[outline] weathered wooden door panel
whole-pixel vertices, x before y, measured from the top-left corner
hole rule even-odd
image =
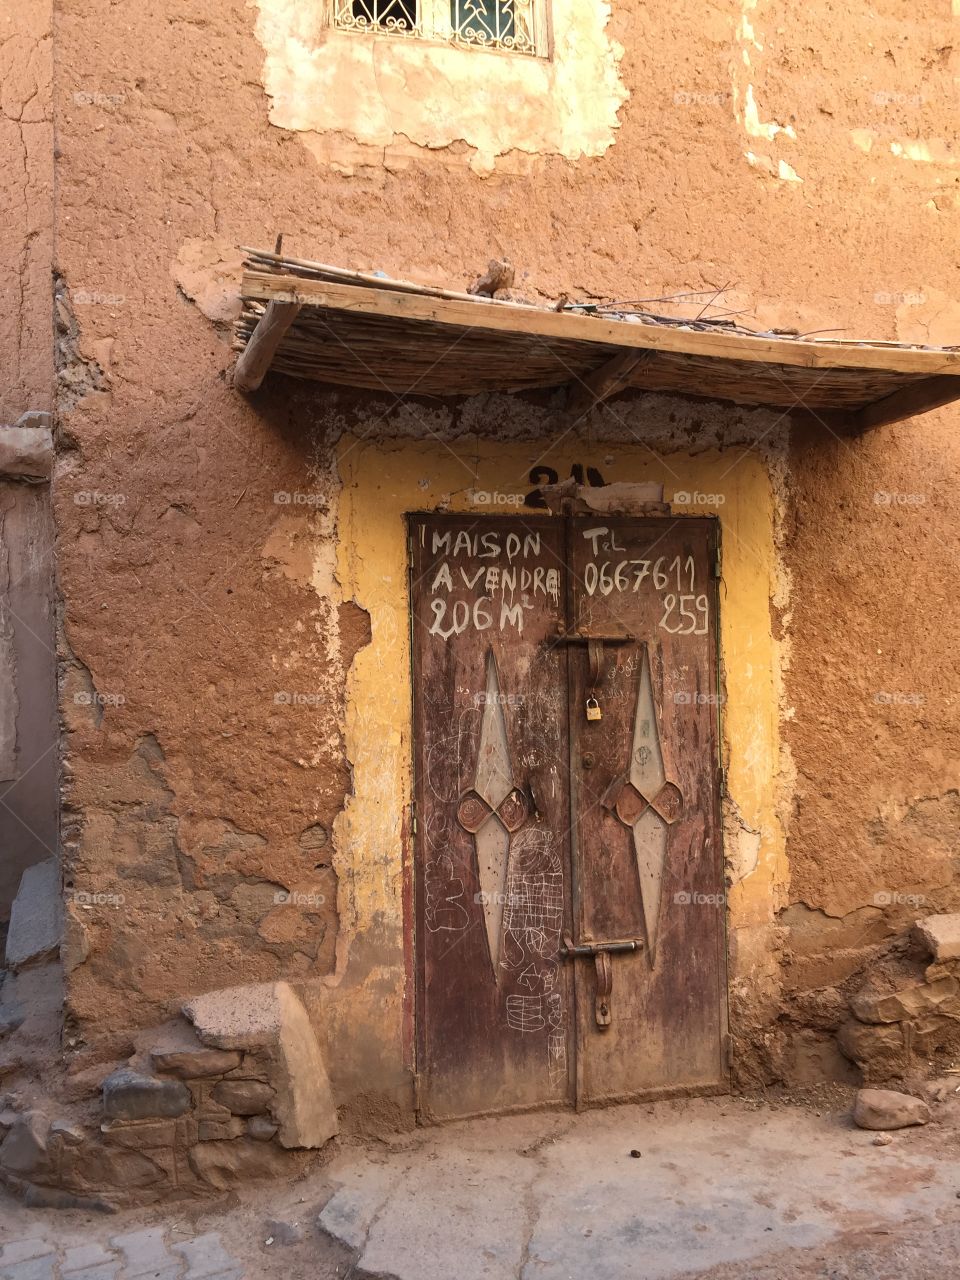
[[[725,1000],[722,869],[717,792],[716,522],[705,520],[411,517],[417,833],[416,884],[418,1058],[424,1111],[440,1117],[721,1084]]]
[[[599,660],[582,647],[572,660],[571,688],[577,831],[578,943],[640,938],[643,951],[610,956],[609,1027],[599,1029],[592,998],[578,1001],[579,1094],[584,1102],[666,1089],[715,1085],[723,1080],[724,991],[724,899],[718,811],[717,672],[714,521],[574,520],[568,527],[574,629],[587,634],[631,637],[625,643],[604,643]],[[595,988],[598,978],[580,958],[582,986]],[[602,719],[588,720],[585,707],[594,694]]]
[[[569,926],[569,802],[565,651],[552,644],[562,618],[563,530],[551,520],[418,516],[411,519],[418,837],[417,918],[419,961],[418,1027],[423,1109],[434,1116],[451,1116],[563,1102],[571,1095],[572,980],[559,955],[562,931]]]

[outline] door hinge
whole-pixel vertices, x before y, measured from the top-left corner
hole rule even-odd
[[[411,826],[411,832],[414,836],[418,834],[418,822],[416,802],[411,802],[410,806]]]
[[[719,546],[716,550],[713,563],[713,575],[714,579],[719,580],[722,578],[722,554]]]
[[[725,1067],[728,1072],[733,1071],[734,1061],[734,1038],[728,1031],[723,1038],[723,1058]]]
[[[422,1113],[422,1074],[415,1070],[413,1074],[414,1112],[419,1117]]]
[[[727,783],[727,771],[725,766],[721,765],[719,768],[719,792],[721,798],[728,798]]]

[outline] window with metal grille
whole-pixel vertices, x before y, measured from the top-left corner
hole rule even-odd
[[[481,46],[514,50],[520,52],[535,52],[535,8],[533,0],[451,0],[451,16],[454,38],[460,42]]]
[[[335,26],[356,30],[380,30],[398,34],[412,35],[420,33],[420,0],[335,0]]]
[[[471,47],[547,56],[547,0],[333,0],[334,25],[345,30],[375,32],[418,37]]]

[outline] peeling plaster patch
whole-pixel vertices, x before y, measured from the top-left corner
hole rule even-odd
[[[742,92],[738,79],[738,69],[735,62],[731,68],[732,80],[732,96],[735,120],[749,137],[774,142],[780,134],[795,141],[798,137],[793,126],[761,119],[753,85],[749,80]],[[741,47],[741,60],[749,75],[751,68],[751,49],[763,52],[763,45],[757,38],[753,24],[747,15],[757,7],[757,0],[743,0],[740,19],[736,31],[736,38]],[[782,181],[799,183],[803,181],[791,165],[781,159],[775,164],[770,157],[746,151],[744,155],[750,165],[768,172]]]
[[[874,144],[875,138],[872,130],[866,129],[855,129],[850,132],[851,140],[856,147],[865,153],[869,153],[872,149]]]
[[[232,323],[241,312],[240,283],[243,257],[232,243],[189,239],[182,244],[175,262],[171,264],[170,273],[181,291],[194,302],[207,318],[218,323]]]
[[[778,134],[782,133],[792,139],[796,139],[796,133],[792,126],[783,126],[775,122],[764,122],[760,120],[758,107],[755,98],[753,85],[748,83],[746,91],[743,115],[743,125],[749,135],[753,137],[761,137],[771,141],[775,139]]]
[[[726,861],[731,884],[738,884],[758,869],[763,834],[758,830],[750,827],[735,813],[733,822],[729,824],[725,839]]]
[[[276,126],[310,135],[338,134],[364,147],[364,163],[383,163],[386,149],[403,142],[435,150],[466,143],[464,157],[477,172],[492,172],[498,157],[512,151],[562,155],[569,159],[601,155],[615,142],[619,108],[629,95],[618,73],[624,49],[605,34],[611,6],[604,0],[555,0],[553,11],[553,55],[551,59],[496,53],[398,37],[340,32],[325,26],[325,0],[257,0],[259,11],[256,32],[265,52],[263,83],[271,102],[269,119]]]
[[[894,141],[890,143],[890,152],[897,157],[921,163],[930,163],[954,168],[958,162],[957,158],[951,151],[950,145],[941,139],[929,139],[924,141]]]

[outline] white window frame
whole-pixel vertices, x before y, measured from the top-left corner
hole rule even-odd
[[[549,32],[549,0],[516,0],[528,9],[531,28],[530,46],[518,48],[493,41],[488,43],[465,38],[455,32],[451,16],[452,0],[419,0],[419,24],[411,30],[393,29],[369,25],[355,26],[348,20],[352,17],[352,0],[329,0],[329,23],[337,30],[358,34],[425,40],[453,44],[461,48],[548,58],[550,49]]]

